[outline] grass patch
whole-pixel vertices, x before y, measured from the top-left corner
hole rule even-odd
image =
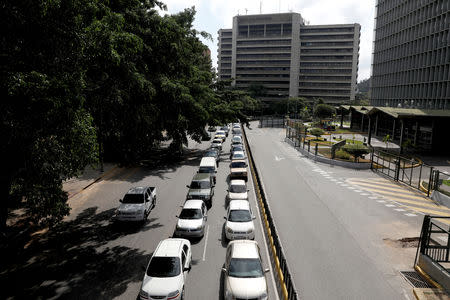
[[[442,183],[448,186],[450,186],[450,180],[443,180]]]

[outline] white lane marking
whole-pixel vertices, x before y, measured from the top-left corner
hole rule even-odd
[[[404,209],[398,208],[400,209],[395,209],[393,210],[398,211],[401,212],[406,210]]]
[[[393,204],[385,204],[386,207],[395,207],[395,205]]]
[[[354,192],[360,193],[364,192],[363,191],[356,189],[355,188]]]
[[[347,189],[351,189],[352,190],[357,189],[355,187],[347,186]]]
[[[361,193],[361,195],[366,196],[371,195],[368,193]],[[369,196],[369,198],[370,198],[370,197]]]
[[[342,181],[336,181],[337,184],[342,184]]]
[[[275,161],[279,161],[283,159],[285,158],[281,156],[279,157],[275,155]]]
[[[367,198],[371,199],[378,199],[378,197],[374,196],[370,197]]]
[[[205,261],[206,253],[207,244],[209,232],[209,226],[208,224],[207,228],[205,240],[205,244],[204,247],[202,260]]]
[[[385,203],[387,201],[383,200],[379,200],[376,202],[381,203]]]
[[[348,187],[350,185],[346,184],[341,184],[342,187]]]
[[[330,181],[337,182],[337,180],[333,178],[330,178]]]
[[[408,213],[404,215],[411,217],[417,216],[417,215],[412,213]]]

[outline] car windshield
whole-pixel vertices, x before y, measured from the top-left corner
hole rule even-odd
[[[214,167],[200,167],[199,169],[199,173],[214,173]]]
[[[147,270],[147,275],[151,277],[173,277],[178,275],[181,273],[180,260],[178,257],[153,257]]]
[[[241,142],[241,138],[239,137],[233,137],[233,142]]]
[[[180,214],[179,218],[182,219],[200,219],[202,218],[202,214],[200,209],[183,209]]]
[[[236,146],[232,147],[232,149],[233,153],[235,151],[243,151],[243,147],[241,146]]]
[[[234,159],[240,158],[244,158],[244,155],[241,153],[234,153],[233,156]]]
[[[244,162],[232,162],[230,167],[233,168],[244,168],[246,167],[246,163]]]
[[[204,156],[205,157],[215,157],[217,156],[217,152],[213,151],[211,151],[207,152]]]
[[[210,187],[210,182],[208,181],[192,181],[190,187],[192,189],[209,189]]]
[[[144,198],[143,194],[126,194],[123,199],[122,202],[122,203],[129,204],[140,204],[144,203]]]
[[[229,191],[233,193],[242,193],[246,192],[246,186],[244,185],[231,185]]]
[[[230,262],[229,268],[228,275],[232,277],[246,278],[263,277],[263,272],[262,267],[259,259],[255,258],[252,259],[248,258],[232,258]]]
[[[249,211],[247,210],[230,210],[228,221],[233,222],[248,222],[252,221],[252,218]]]

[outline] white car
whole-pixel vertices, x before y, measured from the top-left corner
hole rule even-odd
[[[223,130],[217,130],[215,136],[217,138],[222,138],[223,140],[224,142],[226,138],[226,132]]]
[[[244,152],[242,151],[234,151],[231,157],[231,159],[232,161],[237,160],[244,160],[246,158]]]
[[[242,138],[239,136],[233,136],[232,140],[231,141],[232,145],[238,144],[242,144]]]
[[[205,226],[207,218],[207,209],[204,200],[187,200],[184,205],[182,210],[179,216],[174,235],[181,237],[203,237],[204,233]]]
[[[165,299],[178,300],[184,298],[184,287],[187,274],[191,267],[191,245],[189,241],[185,239],[180,239],[170,238],[159,242],[157,247],[152,256],[146,270],[139,295],[140,300]]]
[[[123,199],[119,200],[120,204],[117,210],[116,219],[118,221],[145,221],[150,213],[151,210],[155,207],[156,203],[156,187],[133,187],[128,190]]]
[[[253,219],[254,221],[255,217],[252,213],[250,206],[250,203],[246,200],[232,200],[229,204],[227,212],[225,227],[225,232],[227,240],[245,239],[249,239],[253,240],[255,237],[255,229]]]
[[[230,181],[229,187],[227,191],[228,191],[228,195],[227,195],[229,200],[248,200],[248,191],[245,181],[240,179],[235,179]]]
[[[235,299],[251,299],[266,300],[268,299],[267,284],[265,274],[270,269],[263,269],[258,245],[256,241],[245,240],[231,241],[227,247],[225,264],[222,270],[224,274],[224,300]]]
[[[215,138],[212,142],[212,143],[211,147],[218,148],[220,150],[222,150],[222,139],[218,138]]]

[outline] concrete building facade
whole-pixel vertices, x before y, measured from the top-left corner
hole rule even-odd
[[[296,13],[282,13],[278,14],[268,14],[237,16],[233,17],[233,29],[219,29],[218,74],[220,80],[234,78],[234,83],[237,87],[245,89],[252,84],[260,84],[264,86],[265,94],[260,99],[268,101],[277,100],[289,97],[322,98],[327,103],[342,103],[354,100],[357,79],[360,29],[360,24],[318,25],[314,26],[306,25],[300,14]]]
[[[423,1],[415,0],[378,0],[376,4],[375,33],[370,97],[372,106],[429,109],[450,109],[450,0]]]

